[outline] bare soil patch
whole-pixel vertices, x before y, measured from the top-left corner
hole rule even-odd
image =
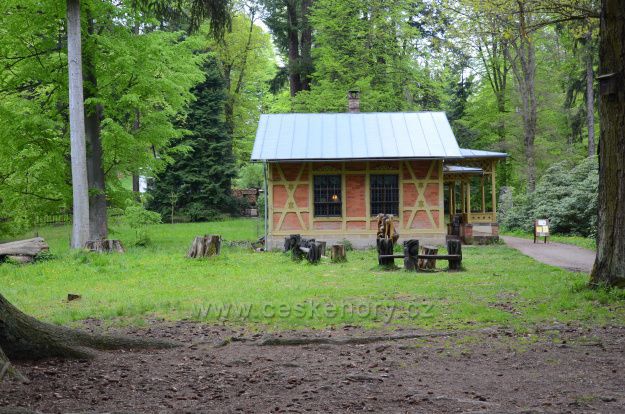
[[[559,326],[532,334],[517,334],[504,330],[468,332],[452,335],[345,345],[316,344],[293,346],[257,346],[264,336],[246,330],[187,322],[151,324],[149,328],[125,329],[122,333],[181,341],[182,347],[168,350],[129,352],[102,352],[96,360],[17,362],[18,367],[33,381],[28,385],[7,382],[0,384],[0,407],[25,407],[45,413],[70,412],[143,412],[147,413],[240,412],[410,412],[437,413],[591,412],[614,413],[625,412],[625,327],[587,328]],[[371,335],[404,335],[411,331],[373,332],[351,327],[334,330],[280,333],[286,338],[303,336],[337,338]],[[87,329],[100,331],[99,321],[86,322]],[[247,341],[227,340],[247,337]]]

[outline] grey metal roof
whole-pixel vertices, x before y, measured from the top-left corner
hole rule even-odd
[[[475,167],[471,167],[452,165],[444,165],[443,168],[443,173],[458,174],[474,174],[478,175],[483,174],[483,169]]]
[[[433,159],[462,158],[461,152],[444,112],[426,112],[400,113],[331,113],[309,114],[271,114],[261,115],[251,158],[253,161],[266,160],[321,160],[427,158]]]
[[[509,155],[505,153],[488,151],[461,148],[460,151],[464,158],[474,158],[472,159],[481,158],[505,158]]]

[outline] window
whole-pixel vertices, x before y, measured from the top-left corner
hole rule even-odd
[[[341,175],[319,175],[314,177],[314,216],[319,217],[340,217],[342,213],[341,180]]]
[[[374,216],[380,213],[398,215],[399,213],[399,198],[398,175],[370,175],[370,191],[371,215]]]

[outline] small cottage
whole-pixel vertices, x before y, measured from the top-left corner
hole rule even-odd
[[[263,162],[265,167],[266,219],[266,239],[268,248],[280,248],[286,236],[296,234],[332,243],[346,239],[355,247],[361,248],[375,245],[376,231],[376,216],[381,213],[394,215],[400,240],[417,239],[429,243],[443,243],[448,234],[459,236],[467,243],[487,242],[498,237],[496,175],[496,163],[507,155],[503,153],[465,149],[459,147],[444,112],[384,113],[359,113],[358,93],[349,92],[349,113],[289,114],[269,114],[261,116],[252,155],[252,161]]]

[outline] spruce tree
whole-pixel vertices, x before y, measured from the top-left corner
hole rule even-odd
[[[196,86],[193,93],[196,99],[189,107],[188,115],[182,126],[191,132],[179,142],[190,147],[191,151],[177,154],[171,164],[151,181],[148,191],[150,195],[149,208],[161,213],[166,221],[170,219],[173,207],[175,216],[187,216],[193,221],[201,221],[212,220],[222,214],[235,212],[237,203],[231,194],[232,179],[236,176],[235,163],[232,148],[232,139],[227,130],[224,115],[226,96],[225,84],[217,62],[214,58],[208,58],[204,65],[206,77],[205,81]]]

